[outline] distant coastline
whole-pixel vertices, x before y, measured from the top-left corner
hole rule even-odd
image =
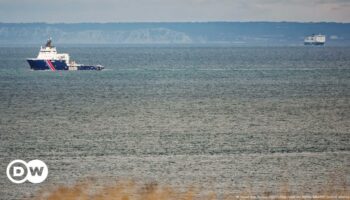
[[[320,22],[312,22],[308,23],[298,22],[143,22],[141,23],[136,22],[132,23],[0,23],[0,46],[34,45],[41,44],[42,40],[50,36],[54,38],[57,44],[104,45],[222,45],[245,46],[301,46],[306,35],[322,33],[327,36],[327,45],[332,46],[350,46],[350,23]]]

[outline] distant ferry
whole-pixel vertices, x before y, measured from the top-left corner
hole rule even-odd
[[[312,34],[314,35],[308,36],[304,39],[304,45],[324,45],[326,41],[326,37],[325,35],[317,34],[319,35]]]
[[[105,68],[101,65],[88,65],[78,64],[73,61],[70,60],[69,54],[66,53],[58,54],[56,49],[52,44],[52,42],[51,37],[46,43],[45,47],[41,47],[41,48],[37,57],[38,58],[28,58],[27,61],[29,64],[31,69],[36,70],[50,70],[54,71],[59,70],[101,70]]]

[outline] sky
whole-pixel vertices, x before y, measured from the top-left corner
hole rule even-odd
[[[192,22],[215,21],[286,21],[309,22],[350,22],[350,0],[0,0],[0,22],[44,22],[53,23],[62,22],[66,23],[79,22]]]

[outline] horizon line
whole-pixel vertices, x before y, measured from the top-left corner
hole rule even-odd
[[[0,21],[0,24],[127,24],[148,23],[300,23],[300,24],[304,23],[315,24],[325,23],[346,24],[350,24],[350,22],[329,21],[292,21],[282,20],[280,21],[129,21],[131,22],[125,21],[121,21],[97,22],[89,22],[85,21],[79,22],[42,22],[38,21],[34,22],[4,22]]]

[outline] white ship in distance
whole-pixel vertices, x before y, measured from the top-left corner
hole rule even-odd
[[[313,34],[313,35],[305,37],[304,41],[304,45],[324,45],[326,41],[326,37],[325,35],[317,34],[318,35]]]

